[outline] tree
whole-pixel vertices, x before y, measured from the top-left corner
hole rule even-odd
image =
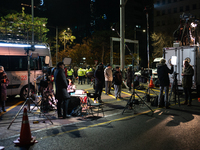
[[[71,31],[68,27],[68,30],[62,30],[59,34],[59,39],[64,45],[64,50],[66,46],[66,43],[69,43],[71,46],[73,43],[73,42],[76,38],[76,37],[72,35],[72,29]]]
[[[98,62],[104,62],[104,64],[106,60],[106,63],[111,61],[109,61],[110,55],[110,36],[111,38],[114,34],[114,32],[106,30],[102,30],[104,31],[95,31],[92,36],[92,47],[91,52],[95,54],[95,53],[98,55],[95,55],[95,59],[93,60],[98,60]]]
[[[166,47],[171,47],[173,44],[173,36],[168,36],[164,34],[160,33],[156,33],[154,32],[151,36],[153,42],[152,46],[154,47],[154,50],[152,54],[154,58],[158,57],[162,57],[163,53],[163,48]]]
[[[42,42],[46,42],[47,40],[47,33],[49,30],[50,29],[46,28],[47,20],[49,19],[45,18],[34,17],[34,22],[32,25],[32,15],[28,14],[20,13],[11,13],[13,14],[9,14],[3,17],[1,17],[0,28],[0,32],[5,35],[5,39],[9,34],[12,39],[17,39],[27,42],[27,40],[31,40],[32,34],[32,27],[34,24],[34,37],[35,41]]]

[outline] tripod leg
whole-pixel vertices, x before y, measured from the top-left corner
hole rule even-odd
[[[122,116],[126,108],[129,108],[127,107],[131,104],[129,103],[132,103],[132,96],[133,96],[132,94],[128,101],[122,113]]]
[[[53,124],[53,123],[41,110],[37,104],[31,99],[32,102],[37,106],[40,111],[40,113],[41,111],[43,115]]]
[[[143,103],[152,111],[152,114],[154,112],[148,104],[136,93],[136,94]]]
[[[13,120],[11,122],[7,129],[9,129],[12,124],[21,111],[27,102],[28,98],[27,98],[25,102],[23,104],[18,112],[15,116]]]
[[[171,92],[170,92],[168,101],[169,103],[172,95],[173,89],[174,85],[173,87],[174,83],[173,81],[171,88]]]

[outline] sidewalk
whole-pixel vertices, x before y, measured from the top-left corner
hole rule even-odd
[[[57,128],[55,127],[66,125],[80,123],[78,122],[90,121],[93,119],[98,119],[102,117],[102,113],[99,114],[99,117],[94,117],[96,118],[91,117],[91,115],[86,117],[87,118],[79,117],[74,117],[66,119],[58,119],[57,117],[57,113],[58,112],[54,111],[44,114],[47,116],[45,116],[41,113],[36,108],[30,113],[28,113],[30,128],[32,132],[36,132],[52,128]],[[21,126],[22,121],[23,109],[11,125],[12,121],[15,116],[20,109],[22,104],[15,107],[13,108],[2,115],[0,117],[2,117],[2,120],[0,120],[0,140],[15,136],[15,137],[19,137]],[[102,99],[104,103],[104,108],[103,106],[105,117],[108,117],[114,115],[121,114],[124,109],[125,105],[126,107],[127,102],[131,95],[132,94],[128,92],[128,89],[122,88],[122,94],[121,96],[125,99],[118,99],[116,100],[114,95],[114,91],[111,91],[112,95],[105,95],[105,91],[102,92]],[[187,111],[193,113],[200,114],[200,103],[196,100],[194,100],[192,104],[194,104],[193,105],[189,107],[187,106],[181,105],[181,107],[172,104],[171,109],[180,109],[183,111]],[[138,113],[147,112],[151,112],[149,108],[145,105],[144,104],[142,105],[136,105],[134,111],[126,109],[125,110],[124,115],[131,115],[137,112]],[[89,92],[94,92],[94,91],[91,86],[86,84],[84,85],[77,85],[76,83],[77,89],[81,89],[85,90]],[[139,90],[137,91],[140,96],[144,96],[144,91],[147,91],[145,90]],[[154,110],[158,109],[162,109],[163,108],[151,107]],[[160,91],[155,89],[155,93]],[[9,124],[10,126],[11,124],[10,128],[8,130]],[[38,122],[39,123],[35,123],[33,122]],[[167,110],[170,111],[170,109]],[[49,119],[46,118],[48,117]]]

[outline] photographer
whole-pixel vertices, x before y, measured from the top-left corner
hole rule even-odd
[[[160,83],[160,91],[158,101],[158,107],[161,107],[160,104],[161,99],[163,95],[163,90],[165,90],[165,95],[164,99],[165,103],[165,107],[166,109],[169,108],[168,96],[169,88],[169,83],[170,85],[169,78],[169,74],[168,76],[169,72],[171,75],[173,72],[173,65],[169,64],[171,65],[171,69],[169,69],[165,63],[166,61],[165,59],[161,59],[159,64],[158,65],[157,70],[158,76]]]

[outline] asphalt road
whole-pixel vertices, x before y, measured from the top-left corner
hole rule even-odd
[[[4,146],[6,150],[22,149],[39,150],[58,150],[56,149],[63,150],[67,149],[76,150],[80,150],[85,149],[90,150],[100,150],[104,149],[115,150],[170,150],[199,150],[200,148],[199,140],[200,134],[200,125],[199,127],[200,119],[200,104],[195,97],[193,100],[192,106],[178,105],[172,105],[170,109],[151,107],[154,111],[154,113],[151,112],[146,105],[137,105],[134,110],[130,110],[126,109],[123,115],[121,114],[127,101],[115,100],[112,95],[108,97],[103,95],[105,103],[105,117],[85,118],[87,119],[77,122],[73,122],[39,130],[32,131],[32,136],[36,136],[38,143],[31,146],[24,148],[15,147],[13,142],[19,135],[10,136],[6,138],[1,137],[0,145]],[[126,94],[127,90],[123,89],[123,96],[127,99],[130,97]],[[11,130],[14,131],[13,126]]]

